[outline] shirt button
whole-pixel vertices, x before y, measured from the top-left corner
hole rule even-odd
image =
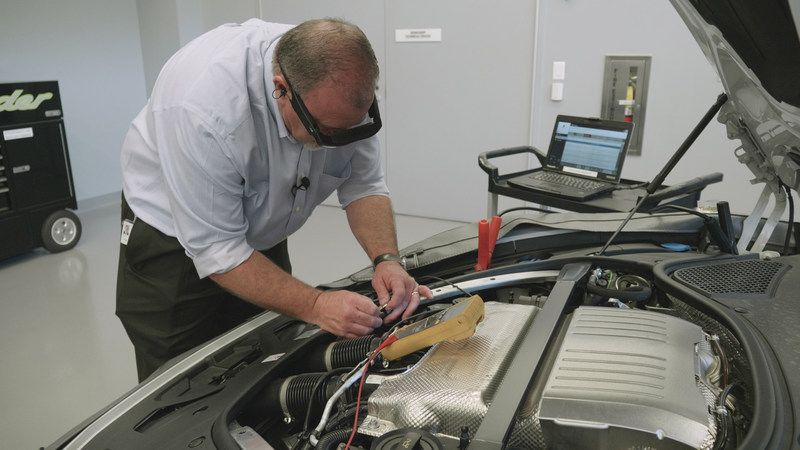
[[[300,212],[300,207],[297,207],[296,210],[296,212]]]

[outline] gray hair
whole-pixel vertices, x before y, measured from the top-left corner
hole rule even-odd
[[[273,69],[274,74],[282,73],[278,60],[292,83],[292,88],[300,95],[313,89],[321,82],[329,78],[337,82],[346,98],[350,99],[355,107],[364,108],[372,102],[379,74],[378,63],[371,45],[363,31],[355,25],[341,19],[327,18],[306,21],[289,30],[280,39],[274,52]]]

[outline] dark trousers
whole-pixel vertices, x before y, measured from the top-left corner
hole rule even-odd
[[[199,278],[193,263],[177,239],[164,234],[137,218],[126,245],[121,244],[118,269],[116,312],[134,346],[139,381],[143,380],[168,360],[215,337],[263,311],[260,307],[242,300],[224,290],[209,278]],[[261,252],[279,266],[291,274],[287,242]],[[134,216],[123,196],[122,203],[122,219],[133,221]]]

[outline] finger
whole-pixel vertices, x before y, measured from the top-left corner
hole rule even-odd
[[[407,303],[408,297],[410,293],[409,287],[413,287],[415,285],[407,286],[405,282],[402,278],[397,278],[392,280],[391,284],[392,286],[392,296],[394,301],[395,297],[399,302],[403,304]]]
[[[349,338],[363,336],[373,332],[375,327],[373,327],[367,324],[359,323],[353,320],[347,320],[343,322],[333,322],[322,328],[338,336]]]
[[[387,316],[393,312],[393,309],[387,305],[381,305],[379,309],[379,317],[382,319],[386,318]]]
[[[360,317],[358,318],[358,322],[366,326],[368,326],[374,329],[382,325],[383,322],[380,316],[380,310],[372,305],[374,308],[374,310],[366,313],[364,312],[360,312]]]
[[[394,295],[392,298],[392,303],[397,303],[392,309],[390,314],[386,315],[384,319],[384,323],[392,322],[398,319],[407,307],[408,301],[400,301],[400,296]]]
[[[341,329],[340,335],[346,337],[363,336],[374,331],[374,329],[382,325],[381,319],[372,315],[359,311],[358,311],[353,314],[340,325]]]
[[[405,319],[409,317],[414,313],[418,306],[420,301],[420,296],[419,287],[411,292],[411,296],[408,304],[402,316]]]
[[[387,288],[378,280],[373,280],[373,288],[374,288],[380,305],[385,305],[390,302],[391,297]]]
[[[383,319],[383,323],[386,324],[392,323],[398,319],[403,311],[404,310],[393,310],[391,314],[389,314]]]
[[[352,338],[364,336],[373,332],[374,328],[369,327],[355,324],[351,324],[349,328],[340,333],[333,333],[348,338]]]
[[[380,309],[376,306],[372,300],[367,297],[363,296],[359,300],[355,307],[356,315],[354,320],[358,323],[375,328],[382,324],[380,317]]]
[[[417,289],[421,296],[426,298],[430,300],[432,300],[434,297],[433,291],[431,289],[424,285],[420,285]]]
[[[395,278],[391,280],[392,294],[388,305],[394,310],[399,310],[401,313],[408,301],[408,298],[411,291],[406,285],[403,279],[399,278]],[[409,286],[413,287],[414,285]]]

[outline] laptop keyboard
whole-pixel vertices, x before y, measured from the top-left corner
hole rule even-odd
[[[605,184],[607,183],[572,176],[550,172],[542,171],[533,173],[533,178],[546,182],[555,183],[576,188],[582,190],[590,190],[607,185]]]

